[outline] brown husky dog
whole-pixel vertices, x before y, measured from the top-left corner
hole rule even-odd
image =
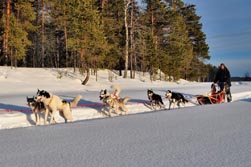
[[[45,112],[46,110],[46,109],[43,103],[42,102],[38,102],[36,101],[34,96],[30,98],[30,97],[25,98],[27,99],[27,101],[28,105],[32,111],[35,115],[36,125],[39,125],[40,124],[40,120],[41,114]]]
[[[100,91],[100,100],[102,100],[104,107],[107,107],[109,111],[109,116],[113,116],[111,114],[114,109],[114,111],[117,115],[118,113],[120,108],[121,109],[121,113],[119,114],[122,114],[122,112],[126,112],[124,113],[127,114],[127,109],[125,105],[130,99],[129,97],[126,97],[122,99],[120,99],[119,94],[121,91],[120,87],[117,85],[112,85],[111,88],[114,89],[114,93],[112,94],[111,94],[105,89]],[[104,111],[104,108],[101,110]]]
[[[131,99],[128,97],[126,97],[122,99],[112,98],[114,97],[109,96],[106,101],[109,108],[109,115],[112,116],[111,113],[113,109],[118,116],[119,112],[118,114],[119,109],[121,109],[121,113],[120,113],[121,115],[124,110],[125,114],[127,114],[127,109],[125,104]]]

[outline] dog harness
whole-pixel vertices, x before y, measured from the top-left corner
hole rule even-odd
[[[117,91],[116,91],[112,94],[112,98],[120,99],[120,98]]]

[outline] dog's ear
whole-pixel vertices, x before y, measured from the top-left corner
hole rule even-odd
[[[105,94],[107,94],[107,90],[105,88],[104,93]]]
[[[50,94],[48,92],[44,91],[44,95],[46,98],[50,98]]]

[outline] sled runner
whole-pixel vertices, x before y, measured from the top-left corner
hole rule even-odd
[[[197,95],[196,98],[199,104],[201,105],[210,104],[214,104],[221,103],[225,102],[225,98],[226,94],[225,87],[223,90],[217,91],[216,90],[216,86],[217,85],[213,84],[211,86],[211,92],[206,95]]]

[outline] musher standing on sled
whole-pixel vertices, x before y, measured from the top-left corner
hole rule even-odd
[[[221,64],[216,74],[214,81],[214,83],[217,83],[219,85],[221,92],[224,88],[225,86],[225,91],[227,96],[227,100],[228,102],[232,101],[231,92],[230,93],[231,81],[231,77],[230,73],[228,69],[225,65],[226,64],[221,63]]]

